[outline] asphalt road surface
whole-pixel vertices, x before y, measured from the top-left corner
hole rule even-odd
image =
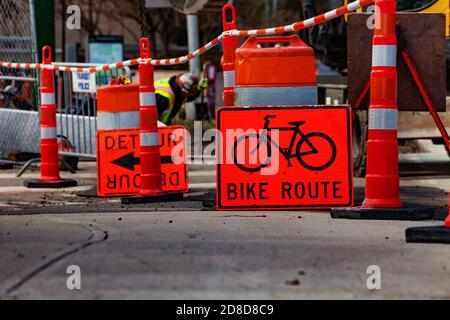
[[[77,178],[82,186],[71,190],[30,191],[20,187],[21,180],[12,178],[15,171],[0,171],[0,299],[271,299],[301,299],[320,298],[343,299],[361,298],[365,299],[450,298],[450,245],[406,244],[405,229],[411,226],[441,225],[443,221],[407,222],[332,220],[328,211],[248,212],[216,212],[205,206],[202,200],[211,198],[214,187],[214,166],[198,166],[191,169],[190,179],[193,192],[186,200],[175,204],[157,204],[133,207],[124,206],[116,199],[104,200],[80,198],[74,194],[94,183],[93,164],[83,163]],[[450,186],[450,162],[445,154],[413,154],[401,156],[402,198],[409,203],[432,205],[438,208],[436,219],[443,219],[447,211],[446,192]],[[370,290],[366,284],[373,266],[379,267],[381,289]],[[356,179],[357,199],[362,200],[363,180]],[[68,290],[73,287],[73,276],[79,274],[81,290]],[[80,268],[74,273],[72,265]],[[25,175],[31,178],[36,172]]]

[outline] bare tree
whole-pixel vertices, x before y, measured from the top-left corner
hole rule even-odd
[[[172,9],[145,9],[145,0],[104,0],[100,1],[92,0],[73,0],[70,4],[78,4],[82,9],[82,33],[89,35],[102,35],[108,32],[107,27],[113,24],[119,26],[133,37],[137,43],[141,36],[146,36],[150,39],[153,56],[170,57],[170,43],[187,44],[186,16]],[[301,0],[280,0],[281,5],[275,17],[270,17],[267,13],[268,2],[259,0],[234,0],[239,28],[250,28],[269,27],[270,18],[272,18],[272,23],[281,24],[298,20],[301,10]],[[205,43],[222,32],[222,24],[221,11],[199,15],[200,41]],[[60,15],[64,13],[62,0],[59,0],[56,12]],[[100,23],[105,18],[110,24]],[[140,26],[137,31],[134,27],[135,23]]]

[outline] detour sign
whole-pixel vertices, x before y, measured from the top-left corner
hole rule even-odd
[[[140,133],[139,129],[124,129],[120,130],[103,130],[97,132],[97,194],[104,197],[111,196],[121,196],[137,194],[140,192],[140,137]],[[161,164],[163,188],[164,191],[178,191],[187,192],[188,188],[186,154],[186,129],[181,126],[170,126],[166,127],[158,128],[160,136],[160,142]],[[176,147],[174,157],[172,157],[172,152]]]
[[[218,127],[220,134],[218,141],[217,200],[218,209],[227,210],[323,208],[352,206],[354,202],[351,139],[351,112],[348,106],[305,106],[301,107],[271,107],[223,108],[218,111]]]

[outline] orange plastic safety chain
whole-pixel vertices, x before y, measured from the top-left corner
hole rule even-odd
[[[263,29],[245,30],[236,30],[226,31],[202,47],[193,52],[181,57],[168,59],[134,59],[111,64],[88,68],[68,67],[64,67],[51,64],[49,65],[24,63],[0,62],[0,67],[6,68],[23,69],[48,69],[56,71],[71,72],[87,72],[92,73],[116,69],[120,69],[124,67],[150,63],[157,66],[162,65],[174,65],[183,64],[202,54],[218,45],[222,40],[225,35],[229,35],[238,37],[259,36],[281,34],[289,32],[296,32],[326,22],[362,8],[374,3],[374,0],[359,0],[312,18],[299,22],[284,26]]]

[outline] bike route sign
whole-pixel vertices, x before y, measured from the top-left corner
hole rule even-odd
[[[97,192],[98,196],[105,197],[134,195],[139,193],[141,185],[140,174],[141,170],[140,159],[140,133],[139,129],[123,129],[119,130],[102,130],[97,132]],[[175,191],[188,192],[188,182],[187,177],[188,169],[186,159],[186,129],[180,126],[159,127],[162,180],[163,191]]]
[[[351,113],[350,106],[301,106],[297,107],[271,107],[225,108],[220,109],[217,116],[219,135],[217,149],[217,208],[223,210],[303,209],[305,208],[318,209],[353,206],[354,202],[354,193],[352,163]]]

